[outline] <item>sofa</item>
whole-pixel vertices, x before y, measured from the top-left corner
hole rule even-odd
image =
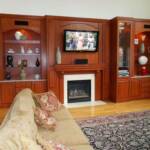
[[[49,130],[44,128],[37,125],[34,118],[34,114],[35,102],[32,95],[32,91],[29,89],[24,89],[18,93],[14,99],[13,102],[0,127],[0,150],[43,150],[41,146],[37,142],[39,137],[43,140],[48,141],[50,140],[64,145],[71,149],[76,150],[93,150],[93,148],[89,145],[89,141],[88,140],[83,133],[80,128],[75,121],[68,110],[63,106],[60,110],[53,112],[53,115],[57,121],[57,124],[55,130]]]

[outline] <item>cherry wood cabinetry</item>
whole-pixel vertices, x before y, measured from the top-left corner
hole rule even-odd
[[[142,78],[141,81],[141,97],[144,98],[150,98],[150,78]]]
[[[46,39],[46,28],[45,17],[34,16],[12,15],[0,14],[0,84],[1,88],[0,97],[0,106],[9,106],[11,103],[15,95],[21,90],[25,88],[30,88],[36,92],[40,92],[47,91],[47,62]]]
[[[131,75],[132,77],[132,63],[131,61],[133,53],[133,29],[134,23],[132,19],[130,18],[122,18],[118,17],[111,20],[110,26],[111,30],[110,42],[111,46],[110,57],[111,62],[110,63],[110,78],[111,82],[110,89],[110,94],[111,100],[117,102],[124,101],[129,99],[130,77]]]
[[[128,79],[123,79],[118,82],[117,83],[117,96],[116,94],[117,100],[115,101],[120,102],[125,101],[129,99],[129,84],[130,84]]]
[[[150,78],[149,74],[150,74],[149,66],[150,60],[149,62],[150,57],[149,53],[150,47],[150,20],[130,18],[118,17],[112,20],[111,21],[111,36],[110,40],[111,46],[111,58],[110,56],[111,61],[110,65],[111,71],[110,77],[112,82],[110,86],[111,100],[118,102],[130,100],[134,99],[149,98],[150,96]]]
[[[33,81],[32,84],[31,88],[34,92],[39,93],[46,92],[48,88],[47,87],[47,80],[42,80],[44,81]]]
[[[29,82],[22,81],[24,82],[17,82],[15,83],[15,87],[16,91],[15,89],[16,94],[20,91],[25,88],[30,88],[31,89],[32,82],[28,81]]]
[[[25,77],[22,79],[33,79],[35,78],[35,74],[37,74],[42,78],[46,78],[46,75],[45,70],[46,64],[45,59],[42,59],[42,56],[45,55],[46,51],[44,46],[45,44],[44,39],[46,38],[43,36],[44,28],[44,18],[40,17],[18,16],[7,16],[3,15],[1,18],[1,23],[2,43],[2,49],[3,53],[2,54],[3,58],[1,63],[3,70],[1,70],[5,73],[3,75],[2,80],[7,79],[16,80],[20,79],[20,69],[24,69],[25,73]]]
[[[11,104],[14,97],[16,93],[15,92],[15,84],[16,83],[12,82],[6,84],[5,82],[1,83],[0,84],[0,90],[1,88],[0,93],[0,99],[1,97],[0,102],[0,106],[2,107],[6,107],[10,105]]]
[[[115,102],[121,102],[134,99],[146,98],[150,98],[150,24],[150,20],[124,17],[117,17],[111,20],[69,17],[49,16],[34,16],[12,15],[0,14],[0,89],[0,106],[4,107],[10,105],[17,92],[24,88],[30,88],[35,92],[44,92],[49,89],[54,91],[62,103],[64,98],[64,74],[84,74],[93,73],[95,76],[95,96],[96,100],[111,100]],[[99,32],[97,52],[67,52],[64,50],[65,46],[64,41],[64,31],[67,30],[94,31]],[[57,65],[56,56],[57,49],[60,49],[61,63]],[[82,59],[87,60],[87,64],[75,64],[75,60]],[[21,67],[25,72],[25,76],[21,76]],[[145,62],[143,64],[143,57]]]
[[[142,91],[141,83],[141,79],[137,78],[131,78],[130,81],[129,91],[129,95],[131,99],[140,99],[142,95],[141,93],[142,93],[141,89]]]
[[[48,16],[47,19],[47,34],[48,62],[49,65],[48,70],[49,74],[48,75],[48,88],[53,90],[62,102],[63,102],[64,96],[63,81],[64,82],[63,78],[64,74],[77,74],[94,73],[96,78],[95,81],[96,85],[95,89],[96,89],[95,95],[97,100],[104,99],[108,99],[109,97],[109,70],[108,72],[109,64],[109,20],[93,19],[78,18],[68,17],[56,17]],[[98,47],[96,52],[66,52],[64,49],[65,44],[64,43],[64,31],[66,30],[70,30],[91,31],[98,31],[99,33]],[[60,48],[61,56],[61,64],[56,64],[56,52],[57,48]],[[89,60],[87,64],[75,64],[75,59],[85,59]]]
[[[46,92],[47,90],[47,80],[40,80],[38,81],[14,81],[16,82],[12,81],[1,81],[0,84],[0,106],[2,107],[6,107],[10,106],[10,105],[16,94],[20,91],[25,88],[29,88],[33,90],[32,91],[37,93]]]

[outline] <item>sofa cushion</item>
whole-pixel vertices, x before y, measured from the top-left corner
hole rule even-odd
[[[72,148],[74,150],[95,150],[92,148],[93,147],[88,144],[83,144],[85,145],[74,145],[69,147]]]
[[[42,128],[39,128],[39,134],[45,138],[47,140],[52,140],[58,143],[61,143],[68,146],[70,145],[83,144],[88,144],[88,140],[83,133],[80,128],[76,123],[74,120],[61,120],[63,121],[58,121],[57,124],[56,128],[54,132],[49,130],[49,131]]]
[[[37,106],[34,110],[34,114],[35,120],[38,126],[39,124],[42,128],[43,127],[47,129],[51,129],[54,130],[56,125],[56,119],[51,115],[46,112],[48,111],[45,111],[38,107]]]
[[[72,149],[60,143],[57,143],[53,141],[48,141],[44,139],[40,136],[38,136],[37,140],[38,144],[40,144],[43,149],[46,150],[72,150]]]
[[[38,102],[43,110],[52,112],[55,111],[59,110],[59,109],[61,105],[61,104],[58,99],[52,91],[50,91],[48,92],[35,94],[34,92],[33,95],[34,99]]]

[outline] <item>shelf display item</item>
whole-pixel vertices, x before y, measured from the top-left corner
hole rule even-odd
[[[140,50],[140,52],[142,55],[145,51],[145,47],[144,43],[141,43]]]
[[[24,46],[21,46],[21,53],[24,54],[25,52]]]
[[[40,49],[39,48],[35,48],[35,53],[38,54],[40,53]]]
[[[7,67],[13,67],[13,56],[12,55],[8,55],[7,58]]]
[[[22,80],[26,79],[26,73],[24,69],[21,69],[20,72],[20,79]]]
[[[17,40],[21,40],[22,33],[20,31],[16,31],[15,34],[15,39]]]
[[[25,59],[22,60],[23,66],[23,67],[27,67],[27,60]]]
[[[6,72],[5,77],[6,80],[10,80],[11,78],[11,72]]]
[[[40,79],[40,74],[35,74],[34,77],[36,80]]]
[[[33,53],[32,49],[29,48],[27,51],[28,54],[32,54]]]
[[[56,51],[56,62],[57,64],[61,64],[61,52],[59,46]]]
[[[143,75],[147,75],[148,74],[148,70],[147,70],[146,66],[142,66],[141,69],[141,74]]]
[[[36,63],[36,67],[39,67],[40,66],[40,62],[38,58],[37,57]]]
[[[142,55],[145,51],[145,46],[144,41],[146,37],[146,35],[142,35],[142,39],[141,37],[142,41],[142,42],[140,46],[140,52]]]
[[[18,40],[26,40],[28,38],[20,31],[16,31],[15,34],[15,39]]]
[[[7,53],[12,54],[14,54],[16,52],[11,48],[10,47]]]
[[[145,65],[146,63],[147,65],[148,59],[147,57],[143,55],[144,56],[140,56],[138,59],[138,61],[140,65]]]

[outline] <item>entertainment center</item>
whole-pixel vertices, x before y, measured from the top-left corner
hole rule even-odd
[[[150,71],[149,67],[150,63],[150,20],[146,19],[140,19],[124,17],[117,17],[110,20],[100,19],[81,18],[54,16],[32,16],[20,15],[0,14],[0,96],[0,107],[6,107],[10,105],[15,94],[23,88],[30,88],[36,92],[44,92],[50,89],[54,91],[62,103],[64,103],[64,77],[67,75],[85,76],[91,74],[94,76],[94,100],[110,100],[116,102],[128,101],[129,100],[145,98],[150,98]],[[82,91],[79,87],[78,94]]]

